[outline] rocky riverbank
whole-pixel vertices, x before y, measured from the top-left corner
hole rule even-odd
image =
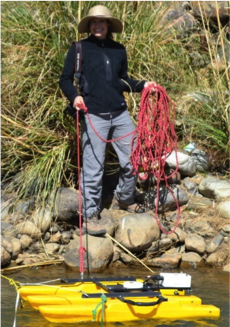
[[[92,272],[103,271],[109,266],[140,265],[140,261],[150,267],[174,268],[190,266],[200,267],[204,265],[230,272],[229,255],[230,223],[230,183],[226,178],[208,173],[208,158],[203,151],[196,150],[190,155],[179,151],[177,158],[174,152],[167,158],[167,168],[170,175],[175,168],[178,159],[179,168],[177,173],[170,179],[170,187],[180,207],[180,215],[178,212],[175,201],[172,195],[162,182],[160,190],[159,208],[157,220],[155,213],[155,195],[154,191],[155,179],[150,177],[146,182],[139,180],[137,197],[146,210],[144,214],[130,214],[125,211],[109,209],[112,196],[112,183],[108,182],[104,184],[104,200],[100,223],[107,228],[107,234],[102,237],[91,236],[83,232],[83,245],[87,248],[87,253],[84,257],[84,263]],[[35,209],[35,199],[31,198],[26,201],[17,201],[16,194],[5,194],[2,189],[1,224],[1,268],[25,265],[30,265],[49,260],[62,260],[70,269],[79,269],[79,246],[80,242],[78,220],[78,191],[68,188],[58,188],[55,193],[51,195],[45,206]],[[53,206],[51,199],[54,199]]]

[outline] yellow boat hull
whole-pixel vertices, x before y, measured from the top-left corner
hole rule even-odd
[[[40,311],[44,318],[53,323],[68,323],[89,322],[93,320],[100,322],[102,318],[102,312],[104,316],[103,320],[106,322],[128,321],[148,319],[168,319],[172,320],[181,319],[191,319],[202,318],[215,319],[220,316],[220,309],[211,305],[202,305],[201,299],[195,296],[185,294],[185,289],[179,288],[167,288],[160,284],[158,285],[145,283],[142,279],[134,279],[130,281],[119,279],[113,280],[103,280],[86,281],[73,280],[77,283],[54,285],[45,284],[25,285],[19,290],[21,298],[29,302],[32,307]],[[92,316],[94,311],[95,317]]]
[[[166,302],[163,302],[155,306],[135,306],[124,303],[116,299],[112,301],[105,302],[104,319],[105,322],[119,322],[150,319],[169,319],[171,320],[182,319],[209,318],[218,318],[220,314],[220,310],[216,307],[211,305],[194,305],[186,304],[170,299]],[[90,322],[93,318],[92,310],[95,310],[95,304],[88,303],[87,300],[78,305],[65,305],[43,306],[39,306],[39,311],[48,321],[56,323],[67,323]],[[101,307],[97,311],[95,320],[99,322],[101,321]],[[148,302],[150,299],[142,299],[142,302]],[[98,303],[100,302],[98,298]]]
[[[27,300],[34,309],[37,310],[39,309],[39,306],[49,305],[81,305],[83,302],[86,306],[87,305],[91,304],[96,306],[100,301],[100,298],[82,298],[80,294],[75,295],[57,296],[59,295],[36,295],[29,296],[28,295]],[[167,299],[171,301],[179,301],[180,303],[192,305],[201,305],[201,299],[195,296],[191,295],[181,295],[183,296],[178,295],[174,295],[170,294],[172,295],[167,295]],[[141,303],[144,298],[147,301],[156,301],[157,299],[158,298],[142,297],[138,297],[140,298],[135,298],[135,301],[141,301]],[[115,298],[107,298],[107,302],[113,301],[117,299]],[[164,296],[166,295],[164,294],[160,293]]]
[[[63,296],[72,295],[77,296],[77,295],[81,296],[82,292],[87,293],[107,293],[102,288],[94,283],[90,282],[80,282],[73,284],[48,285],[34,285],[22,286],[19,291],[20,297],[26,301],[28,296],[37,295],[56,295]],[[185,290],[169,289],[162,289],[161,292],[163,296],[169,295],[173,295],[175,291],[180,295],[185,295]],[[115,285],[118,283],[117,281],[109,282],[106,281],[106,285]],[[143,282],[143,280],[137,279],[138,282]]]

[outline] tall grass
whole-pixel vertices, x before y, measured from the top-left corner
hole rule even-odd
[[[217,15],[217,26],[215,26],[217,38],[216,42],[213,42],[211,29],[213,29],[213,25],[205,13],[200,2],[198,2],[202,20],[202,25],[205,32],[205,36],[207,44],[207,50],[210,61],[206,73],[203,69],[202,72],[208,76],[209,84],[200,91],[196,91],[187,95],[184,104],[186,111],[183,120],[188,127],[189,131],[186,136],[187,141],[195,140],[199,147],[208,152],[213,161],[213,165],[220,166],[223,164],[227,170],[229,164],[229,148],[230,120],[229,111],[230,107],[229,96],[230,79],[229,78],[230,66],[229,41],[227,38],[227,26],[222,28],[219,15]],[[215,1],[216,10],[218,14],[219,7],[218,2]],[[222,59],[219,58],[222,54]]]
[[[89,9],[94,5],[105,3],[99,1],[18,1],[12,2],[2,1],[2,41],[1,45],[2,63],[2,178],[8,185],[7,190],[17,190],[19,198],[34,194],[39,198],[45,199],[53,189],[59,186],[69,186],[76,187],[76,168],[75,123],[63,114],[67,101],[59,89],[58,82],[66,54],[71,43],[88,35],[78,35],[77,29],[78,21],[87,14]],[[171,98],[179,104],[184,95],[207,88],[207,93],[212,95],[212,83],[218,84],[218,102],[214,97],[205,108],[201,103],[199,111],[190,103],[186,102],[188,115],[183,116],[186,126],[192,124],[194,132],[192,138],[200,137],[195,132],[195,128],[199,129],[198,120],[205,121],[208,129],[204,130],[208,144],[216,149],[219,145],[216,138],[210,138],[214,133],[221,135],[221,148],[225,154],[229,129],[226,125],[228,118],[228,109],[223,91],[226,91],[229,82],[227,72],[217,72],[210,70],[211,77],[203,74],[192,66],[190,58],[190,51],[200,52],[199,36],[195,33],[178,38],[175,32],[169,29],[168,23],[161,24],[161,20],[167,10],[174,3],[168,2],[133,2],[113,1],[106,4],[116,17],[120,18],[124,24],[124,32],[115,36],[115,40],[122,42],[127,48],[130,76],[138,79],[153,80],[165,87]],[[137,115],[140,94],[125,94],[134,123]],[[109,146],[106,161],[106,171],[111,173],[117,170],[116,157]],[[214,116],[220,114],[224,121],[220,127],[215,119],[206,120],[211,117],[210,110]],[[185,128],[182,141],[186,143],[191,134],[187,135]],[[220,34],[222,48],[225,44],[223,28]],[[216,51],[210,46],[206,52],[206,56]],[[216,131],[221,131],[224,135],[216,133]]]

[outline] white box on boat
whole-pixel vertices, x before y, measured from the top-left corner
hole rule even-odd
[[[191,286],[191,276],[187,274],[183,273],[160,273],[160,276],[164,277],[164,279],[162,283],[162,286],[166,287],[185,288],[190,288]]]

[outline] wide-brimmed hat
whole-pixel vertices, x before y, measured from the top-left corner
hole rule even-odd
[[[87,17],[86,15],[79,23],[78,28],[78,32],[81,33],[85,33],[89,32],[89,21],[94,18],[100,18],[109,20],[109,21],[111,24],[110,31],[116,33],[121,33],[123,28],[122,22],[118,19],[113,17],[112,16],[108,8],[102,5],[98,5],[93,7],[89,10]]]

